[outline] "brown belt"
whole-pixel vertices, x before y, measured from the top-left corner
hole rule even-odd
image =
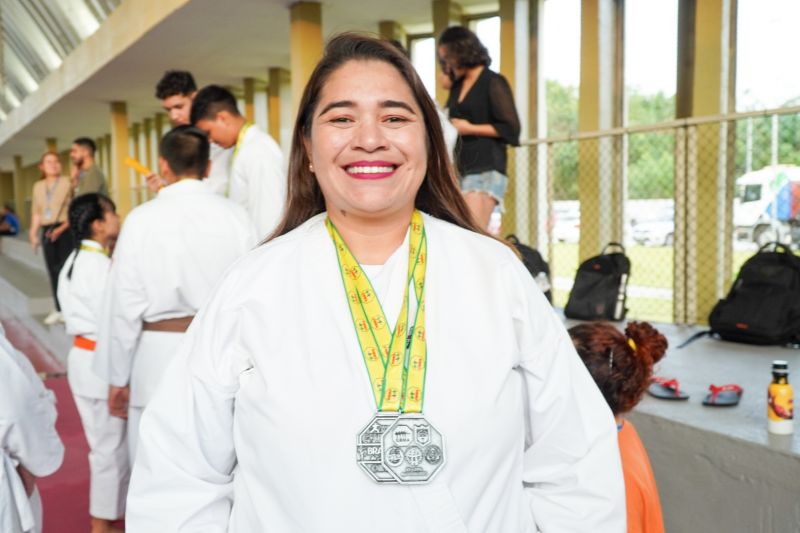
[[[147,331],[172,332],[185,332],[193,320],[194,316],[166,319],[154,322],[144,322],[142,330]]]

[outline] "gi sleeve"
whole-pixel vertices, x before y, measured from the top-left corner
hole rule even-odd
[[[148,305],[147,292],[138,267],[138,261],[148,259],[137,254],[137,241],[141,238],[138,229],[134,227],[139,220],[134,219],[135,213],[131,213],[118,240],[102,299],[102,304],[98,322],[98,340],[93,365],[93,371],[104,380],[117,387],[123,387],[129,384],[132,369],[134,353],[142,328],[143,317]]]
[[[275,229],[282,215],[286,198],[286,175],[284,169],[282,152],[270,138],[270,145],[250,144],[242,147],[234,162],[232,179],[243,186],[235,192],[231,190],[231,197],[246,208],[256,227],[258,240],[263,240]]]
[[[227,531],[233,500],[233,471],[236,461],[233,438],[234,397],[238,389],[239,375],[250,368],[249,359],[238,343],[240,311],[226,304],[226,295],[242,290],[233,288],[227,278],[217,289],[208,306],[197,315],[142,418],[139,443],[128,496],[126,518],[127,531],[133,533],[201,531],[210,533]]]
[[[621,533],[626,530],[626,517],[624,483],[618,446],[616,426],[611,411],[576,352],[565,328],[521,262],[514,260],[505,278],[514,302],[513,316],[520,357],[518,368],[524,380],[527,402],[525,408],[526,439],[523,463],[523,479],[534,521],[542,532],[608,532]]]
[[[55,398],[52,392],[45,387],[26,357],[11,346],[2,335],[0,329],[0,449],[9,455],[16,463],[20,464],[37,477],[47,476],[55,472],[63,462],[64,448],[55,428],[56,417]]]
[[[497,75],[492,77],[489,84],[489,93],[490,119],[500,138],[507,143],[514,146],[519,146],[519,138],[521,127],[517,111],[515,107],[513,94],[507,81],[502,75]]]

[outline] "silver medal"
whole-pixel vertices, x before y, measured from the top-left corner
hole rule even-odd
[[[379,412],[358,435],[357,442],[357,463],[367,474],[370,478],[379,483],[397,483],[396,479],[383,465],[383,436],[388,428],[392,426],[398,417],[398,413],[388,412]]]
[[[389,428],[382,433],[382,444],[383,466],[400,484],[421,484],[429,482],[445,463],[444,443],[442,435],[419,413],[401,414]]]

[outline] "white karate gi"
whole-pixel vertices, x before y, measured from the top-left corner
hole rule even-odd
[[[265,238],[275,229],[282,215],[286,200],[287,180],[282,151],[276,142],[266,133],[262,131],[255,125],[251,125],[247,130],[237,151],[232,157],[229,193],[228,197],[246,208],[254,223],[259,241]]]
[[[135,457],[139,416],[146,405],[184,333],[142,331],[143,322],[157,322],[165,319],[193,316],[206,300],[226,269],[239,257],[255,245],[256,240],[252,224],[244,209],[230,200],[214,194],[200,180],[186,179],[161,189],[155,199],[136,208],[128,215],[117,242],[100,318],[95,371],[112,385],[122,387],[130,384],[130,404],[128,424],[129,450],[131,461]]]
[[[565,329],[518,258],[502,244],[425,215],[428,249],[425,293],[428,358],[424,413],[445,438],[446,463],[428,486],[377,485],[356,465],[356,436],[375,414],[375,403],[350,314],[333,245],[320,214],[289,234],[257,249],[231,269],[191,327],[143,419],[139,457],[133,471],[126,523],[129,533],[193,531],[216,532],[456,532],[625,532],[625,496],[615,425],[611,412],[574,349]],[[379,272],[375,289],[391,323],[397,318],[406,279],[408,239]]]
[[[210,153],[209,157],[211,164],[209,175],[203,181],[208,188],[217,195],[225,196],[228,184],[230,166],[233,149],[225,149],[215,143],[210,143]]]
[[[109,384],[98,377],[92,370],[94,351],[72,346],[67,361],[67,376],[90,449],[88,457],[90,469],[90,497],[89,512],[92,517],[114,520],[121,518],[124,514],[126,493],[130,472],[125,420],[110,415],[107,401]],[[97,325],[111,262],[102,252],[102,246],[93,240],[83,240],[80,245],[91,249],[70,254],[59,276],[58,295],[65,321],[67,334],[97,340]]]
[[[30,362],[7,341],[0,325],[0,531],[7,533],[40,532],[42,528],[42,515],[41,502],[37,489],[29,499],[16,469],[20,464],[35,476],[40,477],[52,474],[61,466],[64,453],[64,447],[55,429],[56,414],[54,394],[45,388]]]

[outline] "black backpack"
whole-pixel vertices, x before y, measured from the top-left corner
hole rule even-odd
[[[506,237],[507,241],[514,246],[521,256],[522,261],[527,270],[529,271],[548,301],[552,303],[552,286],[550,280],[550,269],[548,264],[537,250],[530,247],[520,242],[516,235],[511,234]]]
[[[744,263],[727,296],[716,303],[709,316],[710,332],[726,340],[760,345],[783,344],[800,341],[800,258],[794,255],[789,247],[779,243],[768,243]]]
[[[627,310],[625,306],[627,282],[630,274],[630,260],[625,254],[625,249],[620,243],[612,242],[604,247],[600,255],[591,258],[583,262],[577,270],[575,280],[564,310],[565,317],[586,320],[610,320],[619,321],[624,320]],[[609,247],[617,248],[621,251],[607,253]]]

